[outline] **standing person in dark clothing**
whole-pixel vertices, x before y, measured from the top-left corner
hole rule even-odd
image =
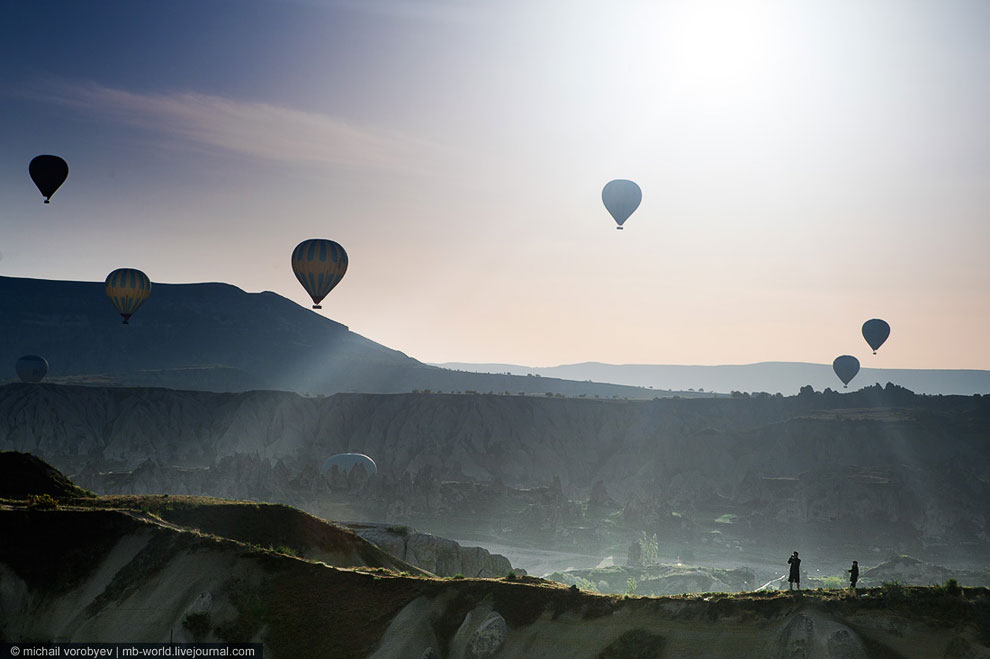
[[[853,560],[851,569],[847,571],[850,573],[850,588],[855,591],[858,578],[859,574],[858,562]]]
[[[798,556],[798,552],[796,550],[788,560],[790,566],[788,579],[789,585],[789,590],[793,590],[796,583],[797,590],[800,590],[800,566],[801,560]]]

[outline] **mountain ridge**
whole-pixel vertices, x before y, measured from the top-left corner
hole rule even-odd
[[[500,363],[443,362],[430,364],[443,368],[482,373],[506,373],[602,382],[650,388],[658,391],[691,390],[725,393],[733,391],[797,394],[802,386],[810,385],[816,389],[841,388],[841,384],[835,376],[831,364],[772,361],[733,365],[617,364],[590,361],[544,367],[537,367]],[[875,383],[891,382],[920,394],[968,395],[990,393],[990,370],[970,369],[887,369],[866,367],[863,359],[861,369],[850,385],[860,387]]]

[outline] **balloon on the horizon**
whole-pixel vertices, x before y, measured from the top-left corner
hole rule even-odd
[[[890,332],[890,327],[888,323],[881,319],[872,319],[865,322],[862,328],[862,333],[864,338],[873,350],[873,355],[882,346],[889,336]]]
[[[642,198],[641,188],[633,181],[621,179],[611,181],[605,185],[602,191],[602,200],[606,208],[617,224],[617,229],[623,229],[623,224],[640,205]]]
[[[348,264],[348,259],[345,249],[339,244],[329,239],[310,239],[302,242],[293,250],[291,258],[292,269],[296,277],[313,300],[313,309],[321,309],[320,303],[340,281],[346,272]]]
[[[836,358],[833,362],[833,369],[835,373],[843,383],[845,388],[847,388],[848,383],[854,378],[860,369],[860,362],[856,357],[848,355],[843,355]]]
[[[48,204],[51,197],[64,182],[68,174],[68,166],[65,160],[57,156],[51,155],[39,155],[31,160],[29,167],[29,175],[45,199],[44,203]]]
[[[15,369],[18,376],[22,382],[29,383],[38,383],[42,381],[47,374],[49,366],[47,361],[42,357],[35,355],[26,355],[17,359],[15,363]]]
[[[368,476],[373,475],[378,473],[377,466],[373,459],[366,455],[361,453],[343,453],[334,455],[327,459],[323,464],[320,470],[321,475],[327,475],[335,465],[343,474],[349,474],[352,469],[359,468],[364,469]]]
[[[151,283],[148,277],[142,271],[131,268],[122,268],[112,271],[105,280],[105,292],[123,319],[123,324],[129,324],[129,319],[150,295],[151,291]]]

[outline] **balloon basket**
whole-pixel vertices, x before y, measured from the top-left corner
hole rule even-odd
[[[49,204],[50,202],[50,200],[49,199],[45,199],[44,202],[44,204]]]
[[[619,230],[623,230],[623,227],[621,226],[617,226],[616,229]]]
[[[317,310],[322,309],[322,306],[320,305],[313,305],[312,308]]]

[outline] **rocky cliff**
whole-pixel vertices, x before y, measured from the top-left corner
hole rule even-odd
[[[42,511],[7,502],[0,511],[0,640],[21,644],[54,641],[119,642],[218,641],[263,643],[265,656],[276,658],[414,658],[461,659],[516,658],[607,659],[619,657],[812,657],[824,659],[864,659],[868,657],[986,657],[990,652],[990,593],[984,589],[965,589],[952,594],[935,589],[871,590],[856,598],[834,591],[793,596],[786,593],[739,596],[714,595],[651,599],[600,596],[530,578],[514,581],[474,579],[443,580],[400,576],[387,570],[349,570],[251,547],[232,539],[202,534],[119,510],[63,509]]]

